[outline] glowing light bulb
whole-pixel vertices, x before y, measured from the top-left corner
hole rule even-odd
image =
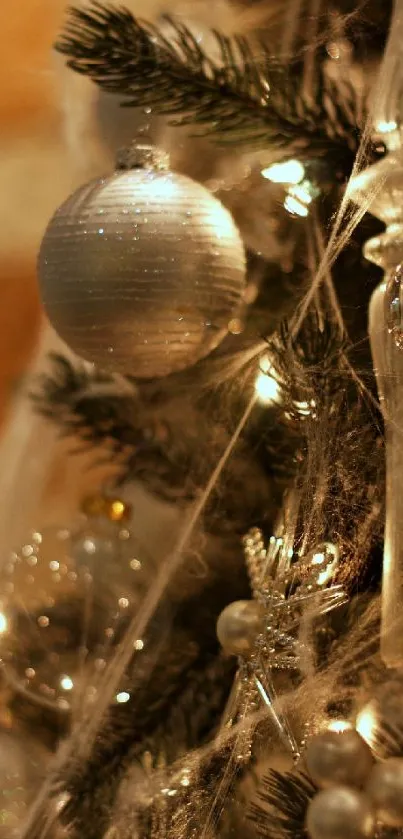
[[[288,195],[285,199],[284,204],[285,209],[292,215],[298,215],[302,217],[307,217],[309,213],[308,207],[292,196]]]
[[[293,159],[283,162],[274,164],[261,171],[262,176],[274,183],[293,184],[299,184],[305,176],[305,170],[303,165],[300,161]]]
[[[259,365],[259,369],[256,377],[254,386],[257,399],[260,404],[267,405],[273,404],[279,401],[281,392],[280,384],[277,378],[273,374],[273,366],[268,356],[264,356],[260,361]]]
[[[119,704],[123,704],[128,702],[130,699],[130,695],[128,692],[124,691],[119,693],[116,696],[116,700]]]
[[[371,746],[373,746],[375,741],[375,735],[377,724],[375,711],[375,707],[373,703],[368,703],[358,715],[356,721],[356,730],[367,743]]]
[[[8,625],[7,620],[4,614],[2,613],[0,613],[0,634],[2,634],[5,632],[6,632]]]
[[[376,131],[382,134],[394,132],[398,127],[397,123],[394,120],[386,121],[381,120],[376,123],[375,128]]]
[[[289,195],[295,198],[303,203],[308,205],[312,202],[313,196],[311,191],[309,181],[304,181],[303,183],[292,187],[289,191]]]
[[[68,691],[72,690],[74,686],[74,684],[72,680],[69,676],[65,675],[61,677],[60,684],[60,685],[63,690]]]
[[[327,727],[329,731],[340,733],[344,732],[344,731],[352,729],[353,726],[348,721],[344,720],[332,720]]]

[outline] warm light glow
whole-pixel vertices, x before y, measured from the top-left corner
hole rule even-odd
[[[61,677],[60,684],[60,685],[63,690],[68,691],[72,690],[74,686],[74,684],[72,680],[69,676],[65,675]]]
[[[3,634],[5,631],[6,633],[7,627],[8,625],[7,620],[4,614],[0,612],[0,634]]]
[[[259,368],[255,381],[255,392],[259,403],[265,405],[273,404],[279,401],[281,390],[278,380],[274,377],[272,364],[268,356],[264,356],[260,359]]]
[[[124,502],[120,500],[116,499],[111,503],[110,510],[110,517],[112,521],[120,521],[124,516],[126,512],[126,506]]]
[[[304,177],[305,171],[303,164],[300,161],[293,159],[283,162],[274,164],[263,170],[261,173],[263,177],[275,183],[292,184],[299,184]]]
[[[371,746],[373,745],[375,739],[376,721],[375,707],[373,703],[370,703],[364,707],[357,717],[356,724],[356,729],[363,739]]]
[[[116,700],[119,704],[123,704],[128,702],[130,699],[130,693],[124,691],[119,693],[116,696]]]
[[[290,214],[294,215],[298,215],[302,217],[307,217],[309,213],[308,207],[300,202],[300,201],[289,195],[286,196],[284,203],[284,207]]]
[[[389,121],[383,121],[381,120],[376,123],[375,128],[376,131],[383,134],[388,133],[395,131],[398,127],[397,123],[393,120]]]
[[[147,194],[150,198],[159,199],[164,199],[173,198],[176,196],[180,197],[177,184],[168,175],[164,178],[151,179],[146,183]]]
[[[341,733],[347,730],[351,730],[353,726],[348,721],[344,720],[332,720],[327,727],[329,731],[332,731],[337,733]]]
[[[304,204],[311,204],[313,196],[310,190],[310,185],[308,181],[304,181],[303,183],[292,187],[289,191],[289,195],[295,198],[300,201]]]

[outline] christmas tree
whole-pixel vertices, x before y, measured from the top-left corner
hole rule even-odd
[[[40,373],[30,378],[27,401],[33,424],[27,446],[40,458],[41,472],[29,471],[21,442],[13,479],[24,461],[25,492],[20,505],[28,530],[23,539],[3,512],[4,554],[1,575],[0,645],[3,670],[4,743],[13,750],[4,774],[2,837],[89,839],[222,839],[230,835],[264,839],[356,839],[403,836],[403,752],[401,494],[401,391],[403,386],[401,294],[402,210],[401,123],[403,3],[287,0],[283,2],[202,4],[145,21],[136,8],[98,2],[71,8],[55,48],[67,63],[72,100],[82,97],[96,129],[99,156],[87,160],[91,175],[55,213],[44,235],[37,265],[44,310],[58,338]],[[66,469],[73,468],[74,501],[64,495],[51,522],[35,521],[29,498],[50,471],[49,457],[61,448]],[[74,135],[78,155],[89,124]]]

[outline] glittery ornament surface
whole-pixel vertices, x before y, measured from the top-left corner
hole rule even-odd
[[[226,334],[229,322],[236,312],[244,289],[245,261],[243,245],[231,215],[203,186],[181,175],[167,171],[138,168],[119,172],[110,177],[95,181],[81,188],[60,207],[48,226],[39,255],[39,274],[43,302],[50,320],[58,333],[77,354],[107,369],[140,377],[158,377],[189,366],[210,352]]]
[[[4,567],[0,582],[0,653],[6,679],[17,690],[28,694],[35,701],[67,713],[84,703],[96,701],[98,680],[113,653],[114,647],[138,606],[147,584],[145,571],[150,562],[126,523],[114,523],[104,518],[88,520],[75,530],[51,528],[40,532],[32,532],[27,542],[11,555]],[[122,683],[115,700],[119,703],[130,699]],[[143,641],[139,639],[139,651]]]

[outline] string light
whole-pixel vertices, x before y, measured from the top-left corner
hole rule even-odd
[[[263,405],[268,405],[278,403],[280,399],[281,391],[280,383],[273,373],[274,369],[269,356],[264,356],[260,359],[259,368],[254,384],[256,396],[259,403]]]
[[[300,201],[289,195],[285,198],[284,205],[285,209],[292,215],[298,215],[302,217],[307,217],[309,213],[309,208],[300,202]]]
[[[377,722],[374,704],[370,703],[362,709],[362,710],[358,715],[356,721],[356,729],[361,736],[370,746],[374,746],[375,737],[375,733],[377,726]]]
[[[328,730],[333,732],[340,733],[352,729],[352,725],[348,721],[344,720],[333,720],[327,725]]]
[[[117,703],[122,704],[127,703],[130,699],[130,695],[128,692],[124,691],[122,692],[121,692],[116,695],[116,699]]]
[[[60,683],[60,685],[63,690],[68,691],[72,690],[74,686],[74,684],[72,680],[69,676],[65,675],[61,678]]]
[[[274,183],[291,184],[299,184],[303,179],[305,174],[305,170],[303,165],[300,161],[293,159],[279,163],[276,163],[262,170],[262,176]]]
[[[377,122],[375,126],[375,130],[381,134],[390,133],[398,129],[398,125],[394,120],[386,121],[381,121]]]

